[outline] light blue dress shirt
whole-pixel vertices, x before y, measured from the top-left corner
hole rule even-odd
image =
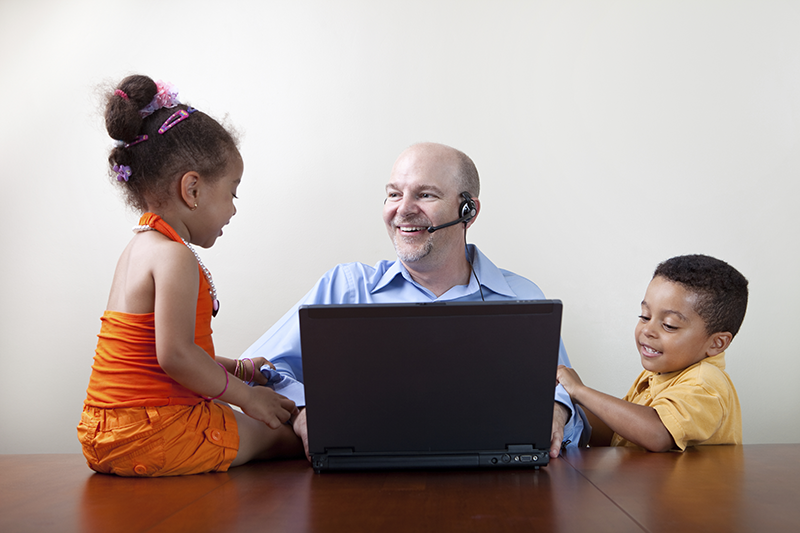
[[[468,245],[467,253],[471,256],[474,274],[467,285],[456,285],[439,297],[413,280],[410,274],[400,261],[380,261],[373,267],[360,263],[339,264],[324,274],[308,294],[252,345],[245,352],[242,357],[264,357],[270,360],[281,374],[287,375],[303,383],[298,309],[301,305],[324,304],[355,304],[450,301],[481,301],[481,293],[484,300],[536,300],[545,298],[543,293],[536,284],[523,277],[497,267],[474,245]],[[555,391],[555,400],[563,404],[570,410],[571,416],[565,428],[564,441],[574,446],[578,444],[584,424],[563,387],[558,385]],[[559,352],[559,364],[571,366],[562,341]]]

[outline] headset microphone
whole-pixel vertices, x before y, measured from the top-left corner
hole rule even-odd
[[[459,207],[459,219],[437,226],[430,226],[426,229],[430,234],[440,229],[446,228],[462,222],[466,224],[471,219],[478,213],[474,202],[468,192],[465,191],[460,194],[464,198]]]
[[[442,229],[459,223],[468,221],[472,217],[468,216],[464,216],[458,219],[439,226],[430,226],[426,229],[430,234],[440,229]]]

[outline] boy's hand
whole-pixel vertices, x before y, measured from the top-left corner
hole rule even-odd
[[[255,419],[263,422],[272,429],[278,429],[297,413],[298,409],[293,401],[277,393],[271,389],[266,387],[253,387],[249,389],[250,393],[248,402],[240,406],[245,414]]]
[[[580,378],[575,370],[564,365],[559,365],[557,371],[557,383],[561,384],[573,400],[575,402],[575,395],[580,388],[584,386]]]

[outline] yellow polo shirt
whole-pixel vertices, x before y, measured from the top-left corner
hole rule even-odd
[[[725,370],[724,352],[716,356],[709,357],[683,370],[665,374],[643,371],[623,399],[633,403],[653,407],[657,412],[662,422],[672,436],[678,448],[683,451],[687,446],[721,444],[742,444],[741,410],[737,393],[731,380]],[[637,446],[614,433],[611,446]]]

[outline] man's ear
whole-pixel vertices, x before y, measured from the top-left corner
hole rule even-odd
[[[473,197],[472,200],[473,201],[475,205],[475,209],[476,213],[474,217],[467,223],[467,228],[468,228],[473,224],[475,220],[478,216],[480,212],[481,208],[480,200],[477,198]]]
[[[708,357],[718,355],[726,350],[732,341],[733,335],[729,332],[721,332],[712,334],[711,339],[711,344],[710,344],[706,354]]]
[[[190,171],[183,175],[180,180],[180,192],[181,198],[187,207],[191,210],[197,209],[199,191],[200,177],[198,173],[194,171]]]

